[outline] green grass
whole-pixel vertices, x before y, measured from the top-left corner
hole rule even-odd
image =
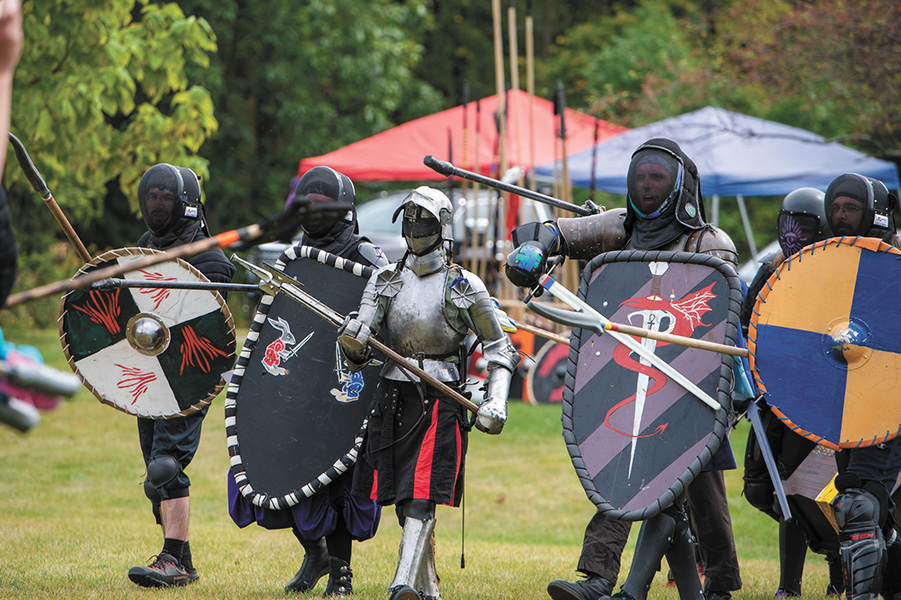
[[[211,406],[198,453],[188,471],[192,479],[191,545],[201,580],[187,589],[149,591],[137,588],[126,579],[128,567],[143,563],[161,547],[161,535],[142,490],[143,468],[134,418],[100,403],[85,391],[44,416],[40,425],[25,435],[0,425],[0,598],[195,598],[202,599],[285,598],[283,587],[301,564],[302,550],[288,530],[270,531],[254,526],[239,530],[227,515],[226,490],[228,459],[225,441],[222,395]],[[561,435],[559,407],[511,403],[509,421],[502,435],[495,437],[471,433],[464,509],[438,508],[437,557],[444,599],[543,599],[547,583],[556,578],[574,578],[584,529],[593,511],[572,468]],[[741,470],[727,472],[730,505],[744,586],[735,599],[769,600],[778,585],[777,524],[748,504],[741,495]],[[383,600],[394,569],[400,529],[389,508],[374,539],[354,546],[354,586],[357,598]],[[7,331],[6,339],[38,346],[51,366],[68,370],[54,331]],[[828,577],[824,560],[809,553],[804,584],[807,598],[821,598]],[[740,463],[748,427],[743,422],[733,435],[732,445]],[[676,600],[677,592],[663,588],[663,575],[657,576],[650,597]],[[634,527],[620,578],[625,576],[638,527]],[[465,547],[466,569],[460,569],[460,554]],[[324,579],[311,597],[321,595]]]

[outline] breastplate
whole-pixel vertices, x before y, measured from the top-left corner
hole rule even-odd
[[[401,290],[389,301],[385,322],[385,328],[391,348],[409,359],[412,364],[418,365],[421,357],[423,370],[444,382],[459,380],[460,376],[458,352],[466,336],[453,328],[447,320],[445,308],[445,294],[447,283],[447,270],[443,269],[431,274],[419,277],[405,268],[400,275],[402,282]],[[381,373],[385,378],[396,380],[409,380],[408,376],[390,360]]]

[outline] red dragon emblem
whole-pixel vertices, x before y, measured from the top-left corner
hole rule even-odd
[[[678,300],[664,298],[659,294],[660,278],[667,267],[667,263],[651,263],[650,268],[654,276],[651,295],[624,300],[620,305],[635,308],[628,319],[641,318],[643,322],[634,324],[650,330],[690,337],[698,326],[709,326],[702,321],[704,314],[712,310],[708,303],[716,296],[712,292],[713,284]],[[635,393],[615,405],[605,414],[604,426],[622,435],[632,438],[632,456],[634,460],[635,439],[655,436],[664,432],[669,423],[658,426],[653,432],[639,435],[646,399],[666,385],[667,377],[644,359],[634,360],[631,349],[619,343],[614,351],[614,362],[627,369],[639,373]],[[614,415],[623,408],[635,403],[631,431],[624,431],[624,425],[613,425]],[[668,343],[646,338],[633,338],[651,352]]]

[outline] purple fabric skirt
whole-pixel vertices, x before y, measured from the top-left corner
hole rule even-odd
[[[318,539],[334,532],[338,524],[340,514],[352,538],[358,541],[364,541],[373,537],[378,529],[381,509],[374,500],[353,495],[345,481],[350,481],[346,473],[322,491],[310,497],[302,498],[299,503],[287,509],[273,510],[254,505],[239,492],[231,472],[227,475],[228,485],[228,504],[229,514],[234,522],[242,528],[255,522],[260,526],[270,529],[296,528],[304,539]]]

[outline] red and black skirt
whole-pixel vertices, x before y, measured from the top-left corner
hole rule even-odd
[[[459,506],[463,491],[463,479],[469,429],[466,410],[450,398],[430,387],[407,382],[399,382],[382,379],[374,395],[363,446],[363,454],[358,461],[354,481],[354,493],[371,497],[382,505],[396,504],[408,499],[422,499],[445,505]]]

